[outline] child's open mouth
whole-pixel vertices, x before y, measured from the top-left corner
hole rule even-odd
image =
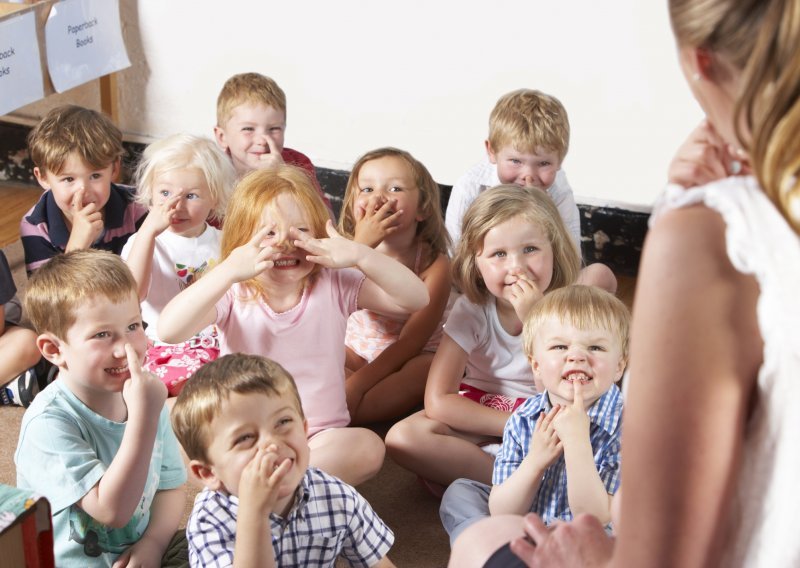
[[[128,374],[128,367],[126,364],[125,366],[117,367],[105,368],[104,371],[109,374],[114,375],[119,375]]]
[[[274,268],[290,268],[298,266],[300,261],[297,259],[279,259],[274,261]]]
[[[574,372],[568,374],[563,377],[563,379],[571,383],[578,381],[582,384],[586,384],[593,379],[585,373],[581,372]]]

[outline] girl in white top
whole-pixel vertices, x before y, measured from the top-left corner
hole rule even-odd
[[[309,176],[299,168],[287,165],[251,172],[240,181],[232,197],[223,228],[221,262],[194,285],[186,289],[166,306],[159,321],[159,336],[168,341],[182,341],[214,322],[219,328],[222,354],[241,352],[262,355],[279,362],[295,378],[308,423],[311,464],[354,485],[368,479],[381,468],[385,451],[382,441],[374,432],[361,428],[346,428],[349,422],[344,387],[344,339],[347,317],[361,307],[396,317],[422,309],[428,302],[428,290],[410,269],[367,246],[338,236],[331,223],[329,214]]]
[[[347,185],[339,227],[343,235],[372,247],[412,269],[426,285],[431,301],[425,308],[409,316],[391,318],[365,310],[359,310],[349,317],[346,338],[346,386],[348,407],[353,423],[358,424],[394,419],[405,414],[422,403],[428,371],[442,335],[443,316],[451,289],[448,235],[444,225],[440,202],[440,190],[425,166],[406,152],[395,148],[381,148],[367,153],[355,163]]]
[[[159,315],[166,304],[182,290],[191,284],[220,259],[220,231],[207,223],[210,218],[222,219],[235,179],[235,172],[228,159],[210,139],[187,134],[177,134],[151,144],[145,149],[136,173],[137,199],[150,207],[149,214],[138,231],[130,237],[121,253],[136,279],[142,306],[142,318],[148,325],[146,333],[150,341],[147,358],[146,368],[160,377],[167,386],[170,396],[177,396],[188,378],[203,364],[216,358],[220,352],[214,326],[202,330],[191,340],[178,345],[166,345],[156,334]]]
[[[493,456],[483,451],[479,445],[500,442],[506,421],[516,406],[537,392],[531,368],[522,350],[521,335],[524,317],[532,306],[545,292],[573,283],[579,273],[580,259],[555,206],[546,194],[508,185],[491,189],[479,195],[469,208],[464,218],[462,234],[453,262],[453,280],[463,294],[456,302],[448,318],[441,343],[432,363],[425,394],[425,409],[396,424],[386,435],[387,450],[396,462],[433,483],[445,485],[460,477],[491,483]]]
[[[478,523],[462,534],[464,546],[452,559],[453,566],[483,565],[482,554],[469,545],[501,536],[527,533],[535,546],[518,537],[510,547],[530,566],[800,566],[800,541],[797,537],[800,418],[796,405],[800,397],[800,336],[797,324],[800,305],[800,5],[797,0],[670,0],[670,13],[685,77],[708,119],[681,148],[669,171],[672,184],[658,207],[644,249],[633,314],[631,364],[622,447],[623,492],[615,542],[608,540],[596,519],[584,516],[548,531],[535,516]]]

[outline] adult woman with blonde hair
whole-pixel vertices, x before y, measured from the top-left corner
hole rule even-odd
[[[800,416],[795,405],[800,397],[800,338],[795,321],[800,308],[800,98],[800,2],[796,0],[670,0],[669,7],[681,64],[692,91],[706,113],[708,124],[694,132],[673,163],[670,186],[656,211],[644,250],[633,317],[630,379],[622,447],[622,495],[616,542],[608,538],[594,517],[582,516],[549,532],[536,517],[491,519],[466,530],[453,555],[452,565],[470,566],[483,551],[483,559],[504,541],[515,540],[495,552],[486,566],[511,565],[500,558],[510,549],[529,566],[800,566],[800,541],[795,534],[800,506],[795,478],[800,467]],[[741,160],[754,175],[738,175]]]

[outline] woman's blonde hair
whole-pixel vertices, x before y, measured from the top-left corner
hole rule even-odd
[[[309,218],[312,237],[322,238],[327,236],[325,226],[330,217],[326,207],[307,173],[298,167],[286,165],[274,168],[252,171],[242,179],[236,187],[229,203],[221,240],[221,254],[222,260],[226,259],[233,250],[249,242],[257,231],[262,227],[264,210],[274,202],[279,195],[286,194],[291,195]],[[243,283],[250,293],[254,293],[259,296],[265,296],[265,290],[256,277]],[[318,272],[319,266],[315,265],[312,277]]]
[[[429,245],[428,256],[423,266],[428,267],[440,254],[449,254],[450,238],[445,226],[442,212],[440,188],[424,165],[406,151],[391,147],[385,147],[368,152],[359,158],[352,170],[348,181],[339,220],[339,231],[350,239],[354,236],[355,228],[354,203],[359,194],[358,177],[363,166],[368,162],[386,157],[395,157],[405,162],[410,169],[419,195],[418,213],[425,218],[418,223],[416,235],[419,240]]]
[[[236,181],[236,172],[230,160],[210,138],[181,133],[173,135],[150,144],[143,153],[135,174],[137,193],[137,201],[147,206],[151,205],[153,192],[158,176],[173,170],[194,168],[199,170],[203,176],[215,205],[210,213],[219,219],[224,217],[229,197]]]
[[[723,58],[741,73],[740,82],[742,89],[737,98],[734,113],[734,122],[740,143],[749,153],[754,171],[762,187],[796,232],[800,233],[800,114],[800,4],[795,0],[670,0],[669,5],[672,26],[678,45],[706,49]]]
[[[484,239],[489,230],[505,222],[520,216],[544,231],[553,249],[553,275],[548,290],[553,290],[573,283],[578,275],[581,261],[576,248],[553,202],[545,192],[535,189],[531,190],[512,185],[501,185],[483,192],[469,207],[462,222],[462,237],[458,244],[452,266],[453,281],[457,288],[474,304],[484,304],[491,296],[482,279],[475,259],[483,249]]]

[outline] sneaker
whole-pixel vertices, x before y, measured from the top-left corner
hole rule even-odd
[[[58,372],[58,368],[42,357],[38,363],[21,374],[3,387],[0,387],[0,405],[8,405],[28,407],[37,393],[44,389],[47,385],[53,381]]]

